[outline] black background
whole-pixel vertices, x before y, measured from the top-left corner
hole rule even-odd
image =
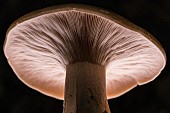
[[[97,6],[106,9],[110,10],[126,18],[137,25],[145,29],[155,36],[159,40],[166,52],[168,60],[170,56],[170,21],[170,0],[107,0],[60,0],[1,0],[0,3],[0,113],[62,113],[63,101],[48,97],[36,91],[31,89],[25,85],[17,78],[7,62],[3,52],[3,44],[5,39],[5,35],[8,28],[13,21],[27,13],[39,9],[54,5],[66,3],[79,3]],[[134,88],[134,89],[120,97],[113,99],[109,100],[109,105],[112,113],[170,113],[170,79],[169,62],[167,61],[167,65],[160,75],[153,81],[148,84]]]

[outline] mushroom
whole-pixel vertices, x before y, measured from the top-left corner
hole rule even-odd
[[[127,92],[138,85],[146,84],[156,78],[164,67],[166,62],[165,52],[157,40],[150,34],[144,30],[121,17],[111,12],[95,7],[77,4],[69,4],[65,5],[60,5],[36,11],[28,14],[15,21],[10,27],[7,32],[4,48],[5,55],[10,65],[20,80],[30,87],[46,95],[59,99],[64,99],[64,113],[110,113],[108,105],[107,99],[115,98]]]

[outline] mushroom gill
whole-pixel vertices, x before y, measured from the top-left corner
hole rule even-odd
[[[112,88],[114,91],[114,88],[109,86],[114,85],[111,80],[115,80],[115,84],[122,80],[123,75],[131,78],[135,81],[135,85],[138,84],[142,84],[154,78],[155,75],[158,75],[160,67],[162,70],[164,64],[160,62],[164,62],[162,58],[163,56],[160,50],[148,39],[139,33],[120,25],[119,24],[104,17],[94,14],[81,11],[77,11],[73,9],[72,10],[55,12],[41,15],[30,19],[18,24],[13,28],[9,32],[7,36],[5,51],[6,51],[6,55],[10,63],[19,75],[25,74],[24,76],[30,75],[34,74],[36,76],[31,76],[30,81],[36,78],[40,78],[41,82],[47,82],[48,86],[43,87],[52,87],[50,84],[62,86],[60,92],[64,91],[63,90],[65,78],[65,69],[67,65],[72,64],[78,62],[88,62],[92,63],[106,66],[106,76],[107,90]],[[58,77],[56,81],[55,76],[60,76],[60,80],[61,84],[60,85],[58,81]],[[49,75],[45,80],[42,76],[44,75]],[[37,83],[36,82],[31,82],[31,86],[33,86]],[[123,92],[119,91],[121,92],[115,95],[118,96]],[[50,75],[53,79],[48,80]],[[109,95],[111,96],[107,98],[112,98],[114,95]],[[42,71],[40,70],[49,70],[47,71]],[[55,75],[57,71],[59,74]],[[153,51],[159,51],[156,53]],[[26,67],[21,70],[22,67]],[[41,77],[38,75],[42,75]],[[142,75],[146,75],[145,77]],[[134,87],[134,85],[130,87]],[[151,75],[153,76],[146,76]]]

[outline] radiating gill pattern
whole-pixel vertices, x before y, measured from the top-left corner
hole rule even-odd
[[[106,81],[107,85],[107,89],[111,89],[118,88],[117,84],[122,84],[122,90],[124,86],[126,90],[128,90],[138,84],[146,83],[147,81],[151,80],[159,74],[160,70],[164,65],[163,56],[160,50],[146,38],[139,33],[126,28],[110,20],[100,16],[93,14],[72,10],[68,11],[64,11],[47,14],[30,19],[18,24],[13,28],[11,30],[7,36],[5,51],[7,57],[11,65],[18,65],[14,68],[18,68],[27,67],[22,70],[15,71],[18,73],[27,73],[27,75],[34,75],[36,76],[31,76],[30,80],[37,79],[36,74],[42,81],[52,81],[53,86],[47,86],[52,87],[59,84],[64,88],[65,74],[65,67],[71,63],[82,62],[88,62],[92,63],[106,66],[106,73],[107,77]],[[121,81],[123,77],[127,77],[124,83]],[[127,86],[126,83],[131,82],[133,86]],[[47,77],[43,78],[42,75],[50,75]],[[110,87],[109,83],[116,87]],[[116,95],[110,95],[110,98],[114,96]],[[125,91],[120,92],[118,95]],[[56,76],[60,76],[57,79]],[[31,84],[32,86],[35,84]],[[115,83],[114,85],[113,80]]]
[[[109,20],[95,15],[74,11],[68,11],[70,12],[61,13],[47,14],[42,17],[38,17],[27,21],[21,24],[17,25],[17,27],[13,33],[13,40],[11,41],[16,47],[21,49],[16,49],[13,51],[24,53],[31,57],[37,56],[50,57],[56,60],[56,62],[60,63],[65,66],[71,63],[79,62],[84,61],[95,63],[95,64],[106,65],[111,61],[119,59],[124,59],[132,56],[145,55],[151,55],[150,51],[151,52],[154,47],[148,45],[149,41],[145,39],[139,34],[125,28]],[[23,51],[29,51],[34,54],[29,54]],[[25,48],[22,51],[21,47]]]

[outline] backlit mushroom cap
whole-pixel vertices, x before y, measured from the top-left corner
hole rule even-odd
[[[70,4],[66,5],[57,6],[37,11],[24,16],[12,24],[7,33],[6,40],[4,47],[4,51],[9,63],[16,74],[23,82],[32,88],[45,94],[63,100],[66,71],[66,66],[73,63],[80,62],[88,62],[106,66],[106,90],[108,99],[119,96],[138,85],[144,84],[154,79],[161,71],[165,65],[166,60],[164,51],[161,46],[152,35],[147,32],[115,14],[96,8],[87,6]]]

